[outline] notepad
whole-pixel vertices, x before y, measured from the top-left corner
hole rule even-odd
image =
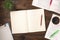
[[[60,36],[59,33],[60,33],[60,16],[57,15],[55,14],[53,14],[50,22],[46,34],[45,34],[45,38],[47,38],[47,39],[54,39],[56,36],[59,37]],[[56,19],[53,20],[54,17],[56,18],[57,17],[59,18],[59,21]],[[52,20],[55,22],[53,23]],[[58,22],[57,24],[56,22]],[[59,36],[56,35],[59,35]],[[55,24],[54,24],[55,23]]]
[[[14,40],[12,34],[8,23],[7,23],[2,26],[0,26],[0,40]]]
[[[60,14],[60,0],[33,0],[32,5],[37,7],[45,9],[51,11],[55,12],[59,14]]]
[[[10,12],[11,22],[12,33],[14,34],[19,33],[25,33],[36,32],[45,31],[45,21],[44,10],[42,9],[33,9],[29,10],[25,10],[13,11]]]

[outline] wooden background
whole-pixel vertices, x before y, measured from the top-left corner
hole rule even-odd
[[[44,38],[46,31],[43,32],[32,33],[20,34],[13,34],[14,40],[49,40]],[[13,0],[14,6],[13,11],[16,10],[14,11],[19,10],[23,10],[34,9],[38,9],[38,7],[36,7],[32,6],[32,1],[34,0]],[[10,11],[6,9],[5,10],[3,5],[5,0],[0,0],[0,26],[8,22],[10,25],[10,12],[9,14]],[[60,15],[56,13],[51,11],[45,10],[44,13],[45,11],[45,16],[46,28],[47,29],[51,18],[53,13],[54,14]]]

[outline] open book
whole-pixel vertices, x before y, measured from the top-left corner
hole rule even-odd
[[[33,9],[29,10],[25,10],[13,11],[10,12],[11,20],[12,33],[14,34],[17,33],[23,33],[36,32],[45,31],[45,24],[44,11],[43,9]]]

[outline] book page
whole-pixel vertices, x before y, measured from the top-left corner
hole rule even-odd
[[[33,0],[32,5],[40,8],[47,9],[48,10],[50,6],[50,0]]]
[[[29,28],[29,32],[40,32],[40,31],[45,31],[45,19],[44,19],[44,10],[42,9],[27,10],[27,15],[28,15],[28,28]],[[42,18],[41,18],[41,15],[42,15]],[[41,24],[41,21],[42,21],[42,24]],[[43,19],[41,20],[41,19]]]
[[[55,12],[60,13],[60,0],[53,0],[51,6],[50,5],[50,10]]]
[[[9,24],[7,23],[2,26],[0,26],[0,40],[14,40],[12,34],[10,30]]]
[[[19,10],[21,11],[13,11],[10,13],[11,19],[12,32],[13,34],[18,33],[26,33],[28,31],[27,28],[27,15],[26,10],[21,10],[23,11]]]

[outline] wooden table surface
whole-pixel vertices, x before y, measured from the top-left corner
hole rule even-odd
[[[46,31],[43,32],[32,33],[20,34],[13,34],[13,36],[14,40],[49,40],[44,38]],[[35,7],[31,5],[33,0],[15,0],[16,4],[15,2],[14,8],[15,12],[17,10],[24,10],[33,9],[37,9],[39,7]],[[3,5],[4,0],[0,0],[0,25],[2,25],[6,23],[7,22],[11,23],[10,22],[10,13],[9,12],[11,11],[9,11],[5,9],[4,9],[2,5]],[[54,14],[60,15],[56,13],[51,11],[45,10],[44,13],[45,11],[45,16],[46,28],[47,29],[51,18],[53,13]],[[19,1],[20,1],[20,2],[19,3]]]

